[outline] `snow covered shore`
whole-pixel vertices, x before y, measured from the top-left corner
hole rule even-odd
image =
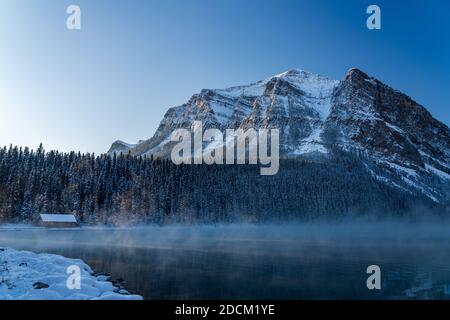
[[[138,295],[130,295],[127,291],[116,286],[111,282],[107,276],[96,276],[91,268],[81,260],[77,259],[70,259],[62,256],[50,254],[37,254],[26,251],[17,251],[10,248],[0,248],[0,300],[14,300],[18,299],[23,300],[139,300],[143,298]],[[77,266],[81,270],[80,289],[69,289],[67,285],[67,281],[70,275],[66,272],[69,266]]]

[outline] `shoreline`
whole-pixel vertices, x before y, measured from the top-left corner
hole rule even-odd
[[[82,259],[71,259],[60,255],[17,250],[9,247],[0,247],[0,300],[112,300],[142,300],[143,296],[131,294],[120,285],[120,282],[112,280],[110,276],[94,272]],[[69,271],[74,268],[79,271],[79,288],[70,288],[70,278],[78,275]]]

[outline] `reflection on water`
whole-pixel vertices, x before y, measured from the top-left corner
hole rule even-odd
[[[96,271],[111,274],[114,279],[124,279],[126,288],[131,292],[140,294],[149,299],[390,299],[395,298],[444,299],[450,297],[450,253],[449,246],[450,234],[442,224],[432,226],[402,225],[394,224],[373,226],[336,224],[338,225],[183,227],[148,227],[128,229],[97,229],[63,230],[24,229],[16,230],[0,229],[0,245],[33,251],[54,253],[73,258],[81,258]],[[382,291],[369,291],[366,286],[366,267],[373,264],[380,265],[382,272]]]

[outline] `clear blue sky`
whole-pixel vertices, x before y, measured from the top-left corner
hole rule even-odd
[[[98,153],[107,151],[111,142],[117,139],[133,142],[151,137],[167,109],[186,102],[192,94],[204,88],[219,88],[252,82],[291,68],[300,68],[341,80],[348,68],[357,67],[411,96],[430,110],[434,116],[448,125],[450,121],[450,1],[353,0],[311,1],[253,0],[132,0],[70,0],[0,0],[0,145],[15,144],[34,148],[42,141],[46,149],[73,150]],[[366,9],[369,4],[378,4],[382,11],[382,31],[369,31],[366,27]],[[66,7],[77,3],[82,9],[82,31],[66,30]]]

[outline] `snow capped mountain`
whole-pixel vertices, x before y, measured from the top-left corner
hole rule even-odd
[[[446,125],[433,118],[431,114],[422,106],[417,103],[408,96],[392,88],[356,69],[352,69],[347,74],[345,78],[336,89],[333,95],[331,111],[326,121],[326,130],[334,133],[333,141],[343,149],[357,149],[364,152],[386,173],[392,173],[401,177],[401,182],[419,191],[436,201],[450,197],[450,130]]]
[[[129,148],[122,142],[115,142],[108,153],[129,151],[135,155],[144,155],[167,156],[170,150],[170,133],[179,128],[190,128],[194,121],[202,121],[204,128],[232,129],[243,128],[279,128],[281,133],[280,142],[282,154],[300,154],[306,152],[316,151],[326,152],[325,148],[321,145],[320,134],[326,119],[330,111],[332,94],[340,82],[300,70],[291,70],[286,72],[249,85],[217,90],[204,89],[198,94],[193,95],[189,101],[185,104],[168,110],[154,136],[148,140]]]
[[[170,134],[177,128],[191,128],[194,121],[202,121],[204,129],[211,128],[226,129],[275,128],[280,130],[280,155],[294,157],[309,154],[327,154],[332,146],[345,150],[355,150],[366,155],[369,169],[374,177],[406,190],[413,190],[427,196],[435,201],[450,198],[450,131],[448,127],[434,118],[426,109],[404,94],[367,75],[358,69],[350,69],[342,81],[331,79],[304,71],[294,69],[248,85],[215,90],[205,89],[191,97],[187,103],[168,110],[152,138],[134,145],[129,145],[118,140],[114,143],[108,153],[129,152],[134,155],[153,155],[157,157],[167,157],[171,150]]]

